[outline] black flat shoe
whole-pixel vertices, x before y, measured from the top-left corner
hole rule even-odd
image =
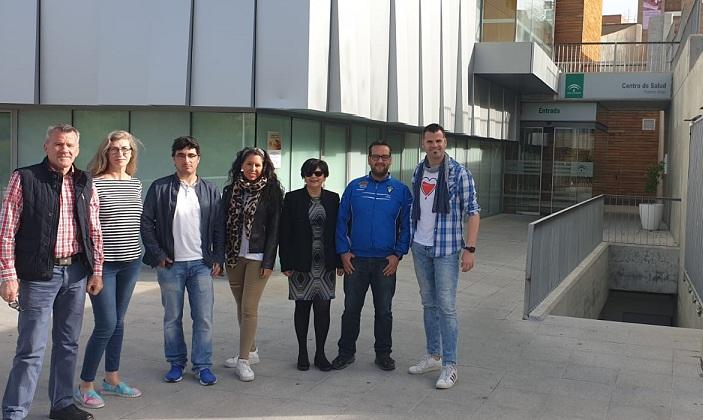
[[[309,370],[310,366],[310,365],[307,354],[305,355],[299,355],[298,358],[297,365],[297,369],[301,371],[305,371]]]
[[[315,355],[314,362],[314,366],[318,368],[321,371],[329,371],[332,369],[332,365],[328,360],[324,354],[320,355]]]
[[[331,365],[332,369],[339,370],[343,369],[350,365],[350,364],[354,363],[355,359],[354,355],[346,355],[340,354],[332,361]]]
[[[50,410],[49,417],[50,419],[63,420],[90,420],[94,419],[93,415],[86,411],[79,409],[76,405],[72,404],[64,408],[57,410]]]
[[[395,369],[395,361],[388,354],[385,354],[381,355],[377,355],[375,359],[375,364],[381,369],[385,371],[390,371]]]

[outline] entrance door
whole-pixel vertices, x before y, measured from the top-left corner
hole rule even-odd
[[[504,205],[506,212],[511,212],[527,214],[540,214],[542,191],[542,161],[544,152],[545,138],[543,128],[528,127],[521,129],[520,143],[510,142],[506,144],[505,161]]]

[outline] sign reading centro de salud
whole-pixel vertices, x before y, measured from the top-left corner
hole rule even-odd
[[[605,101],[609,100],[622,101],[645,101],[650,100],[654,101],[671,100],[672,73],[636,72],[614,72],[612,73],[573,73],[565,74],[560,78],[559,91],[560,98],[571,100]]]

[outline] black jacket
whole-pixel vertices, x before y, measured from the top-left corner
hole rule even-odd
[[[63,175],[50,169],[46,157],[41,163],[18,169],[21,181],[23,202],[18,231],[15,236],[15,266],[19,280],[51,280],[53,274],[54,256],[60,212],[60,197],[63,180]],[[90,233],[90,216],[89,207],[92,194],[92,179],[89,174],[74,167],[72,172],[75,198],[74,213],[78,226],[79,241],[83,247],[85,255],[84,261],[90,274],[93,270],[94,248]]]
[[[263,253],[263,259],[261,267],[265,269],[273,269],[275,263],[279,238],[278,232],[283,194],[279,186],[267,185],[262,191],[251,229],[249,241],[249,253]],[[224,186],[220,209],[220,222],[218,225],[222,232],[224,238],[226,235],[226,227],[230,203],[232,195],[232,185]],[[229,239],[224,242],[229,243]]]
[[[288,193],[285,197],[280,227],[280,259],[282,271],[294,270],[300,272],[310,272],[312,263],[312,231],[309,220],[310,197],[305,187]],[[340,199],[339,194],[323,189],[321,195],[321,203],[325,210],[326,216],[323,234],[325,263],[325,269],[332,270],[342,267],[341,259],[335,249],[335,230]]]
[[[178,177],[174,174],[155,180],[151,185],[147,193],[141,218],[141,234],[145,249],[143,260],[145,264],[155,267],[167,257],[174,260],[173,222],[180,183]],[[224,259],[224,237],[216,227],[218,220],[218,205],[220,198],[219,190],[216,185],[199,177],[194,187],[199,202],[201,215],[200,220],[201,246],[204,264],[211,268],[213,263],[223,264]]]

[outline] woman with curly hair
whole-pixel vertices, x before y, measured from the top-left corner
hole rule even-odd
[[[236,373],[242,381],[251,381],[256,378],[250,365],[260,362],[255,340],[258,306],[268,279],[272,272],[275,262],[278,243],[278,235],[283,193],[281,185],[276,176],[273,164],[267,152],[259,148],[245,148],[238,153],[229,173],[228,184],[224,187],[221,205],[221,225],[225,230],[225,267],[231,290],[236,302],[238,322],[240,326],[240,339],[239,354],[227,360],[225,365],[236,369]]]

